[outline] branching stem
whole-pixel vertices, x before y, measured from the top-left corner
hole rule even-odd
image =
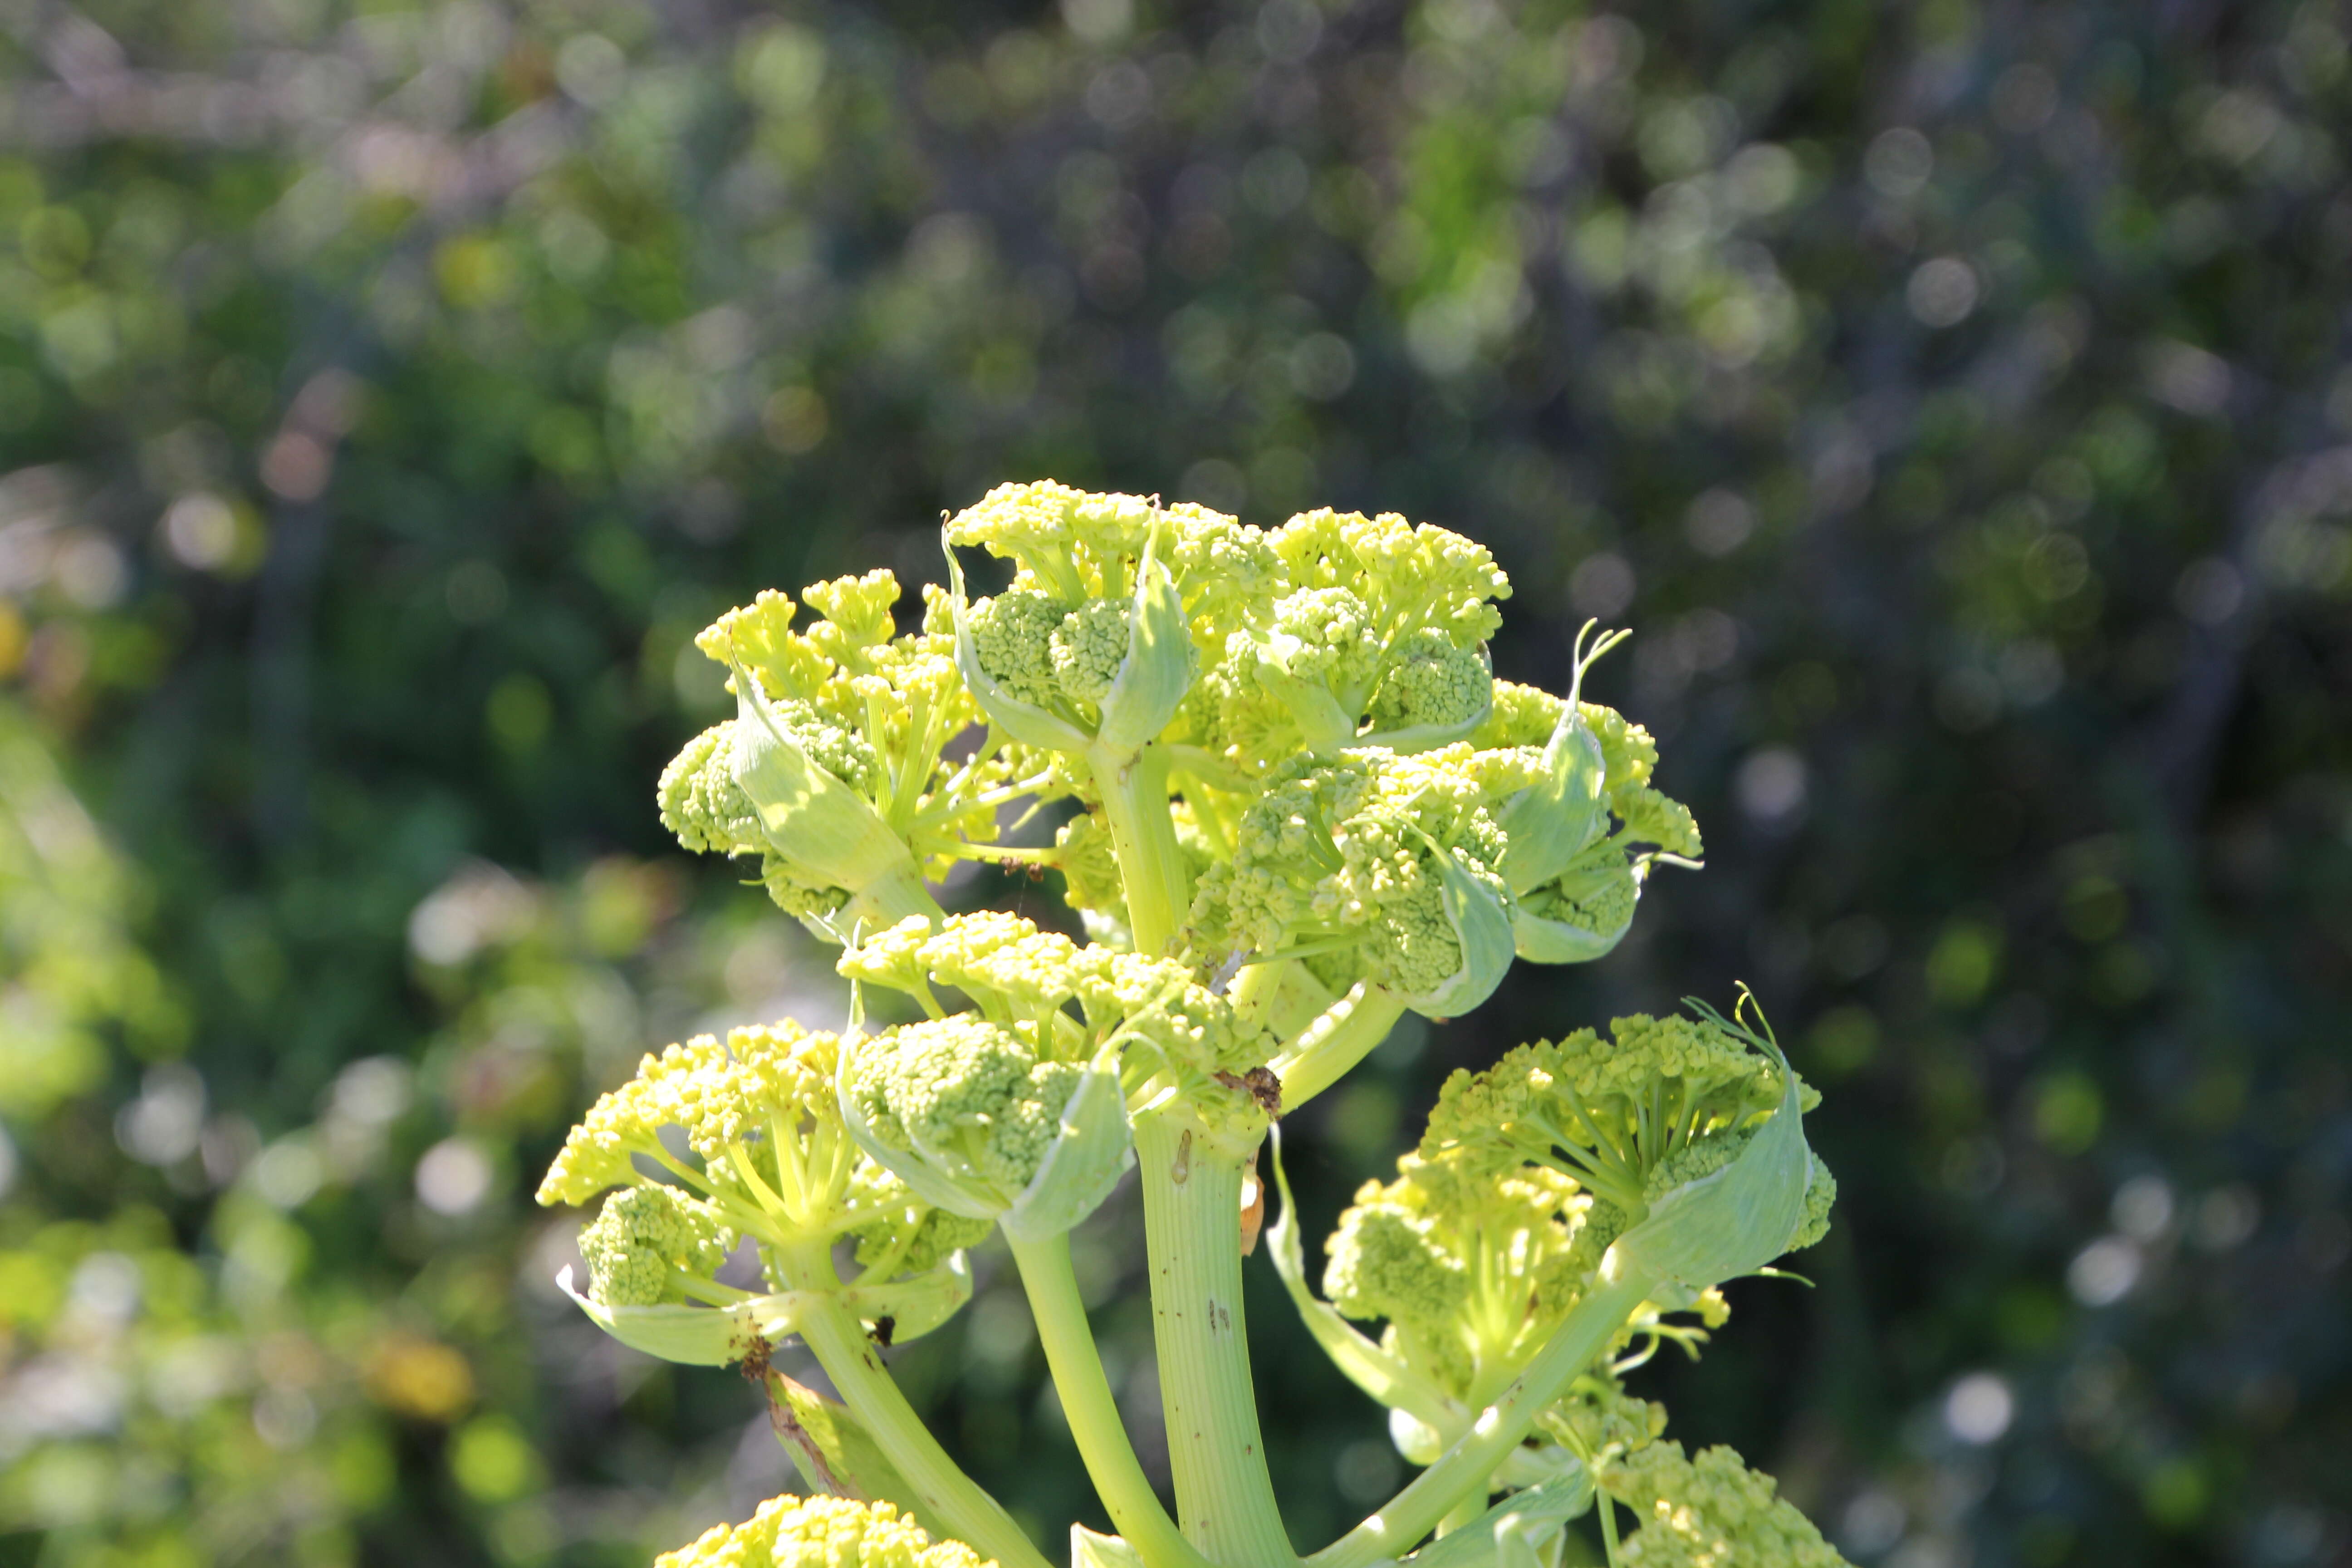
[[[1388,993],[1360,983],[1276,1056],[1272,1067],[1282,1082],[1283,1110],[1292,1111],[1333,1084],[1384,1040],[1406,1009]]]
[[[798,1324],[799,1331],[854,1415],[867,1429],[924,1508],[980,1552],[1007,1568],[1050,1568],[1046,1560],[1003,1508],[957,1467],[905,1399],[855,1314],[826,1292],[812,1291],[813,1300]],[[832,1268],[829,1258],[801,1259],[793,1272]],[[787,1283],[805,1289],[804,1280],[795,1279]]]
[[[1486,1486],[1496,1468],[1523,1438],[1538,1415],[1555,1402],[1623,1327],[1656,1282],[1622,1269],[1612,1279],[1600,1279],[1505,1393],[1477,1416],[1465,1435],[1385,1506],[1332,1545],[1307,1559],[1307,1568],[1367,1568],[1382,1559],[1402,1557],[1473,1490]]]
[[[1099,1357],[1072,1268],[1066,1236],[1050,1241],[1010,1242],[1070,1430],[1093,1482],[1121,1536],[1142,1554],[1150,1568],[1210,1568],[1207,1560],[1185,1539],[1162,1506],[1130,1443]]]
[[[1164,749],[1154,742],[1129,754],[1096,743],[1086,757],[1101,795],[1125,894],[1136,952],[1149,957],[1168,956],[1191,904],[1191,880],[1176,837],[1167,793],[1168,762]]]

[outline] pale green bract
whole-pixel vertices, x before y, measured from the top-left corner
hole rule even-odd
[[[734,715],[688,740],[656,786],[661,818],[688,851],[737,858],[776,903],[827,944],[853,997],[844,1036],[782,1022],[673,1045],[591,1106],[541,1184],[541,1202],[600,1205],[560,1284],[592,1321],[633,1350],[688,1365],[742,1364],[768,1391],[774,1427],[819,1499],[779,1499],[661,1560],[667,1568],[1047,1568],[1031,1531],[973,1483],[896,1386],[884,1355],[950,1318],[973,1289],[964,1249],[997,1231],[1029,1300],[1063,1420],[1116,1533],[1069,1527],[1071,1568],[1545,1568],[1591,1531],[1614,1565],[1833,1564],[1818,1534],[1725,1449],[1687,1459],[1633,1384],[1662,1345],[1696,1352],[1728,1318],[1719,1284],[1821,1238],[1836,1190],[1802,1130],[1813,1097],[1756,1016],[1635,1016],[1517,1048],[1447,1081],[1418,1147],[1340,1215],[1316,1291],[1278,1153],[1266,1172],[1282,1200],[1262,1247],[1318,1345],[1380,1405],[1417,1479],[1301,1563],[1265,1458],[1243,1321],[1256,1171],[1276,1119],[1339,1084],[1408,1011],[1444,1021],[1485,1004],[1517,962],[1589,963],[1622,942],[1658,868],[1697,866],[1703,841],[1690,813],[1658,789],[1653,737],[1584,691],[1596,661],[1626,635],[1584,630],[1562,695],[1495,677],[1491,647],[1511,584],[1483,544],[1396,515],[1314,510],[1262,529],[1197,505],[1041,482],[999,486],[943,524],[944,585],[925,588],[920,625],[901,626],[887,571],[754,597],[696,639],[727,673]],[[1137,1454],[1094,1337],[1068,1236],[1132,1179],[1139,1198],[1172,1511]],[[972,901],[971,861],[1053,877],[1091,940]],[[832,1402],[766,1364],[784,1338],[801,1339],[840,1397]]]
[[[887,1283],[824,1290],[765,1291],[709,1307],[673,1301],[643,1305],[612,1301],[577,1289],[569,1267],[558,1273],[557,1283],[588,1318],[622,1344],[658,1359],[681,1364],[719,1366],[747,1362],[762,1343],[772,1347],[801,1331],[807,1316],[830,1305],[869,1323],[889,1320],[894,1339],[914,1340],[944,1323],[970,1300],[973,1284],[961,1253],[929,1270]]]
[[[1582,681],[1595,662],[1627,634],[1602,635],[1587,645],[1590,625],[1578,641],[1570,694],[1563,700],[1528,687],[1497,683],[1494,710],[1475,739],[1483,747],[1541,747],[1536,781],[1496,813],[1509,844],[1499,868],[1516,898],[1513,919],[1517,956],[1538,963],[1581,963],[1606,955],[1629,931],[1640,893],[1654,864],[1696,865],[1704,849],[1699,831],[1688,810],[1648,785],[1657,752],[1647,732],[1611,710],[1581,700]]]
[[[1794,1247],[1806,1224],[1809,1191],[1816,1163],[1802,1137],[1799,1085],[1793,1073],[1786,1073],[1781,1102],[1760,1127],[1741,1126],[1696,1139],[1668,1153],[1645,1173],[1640,1218],[1612,1243],[1612,1251],[1647,1276],[1696,1291],[1761,1268]]]
[[[1087,1061],[1058,1059],[1052,1030],[1041,1040],[1025,1039],[1012,1027],[967,1015],[909,1025],[858,1044],[843,1055],[838,1089],[847,1124],[862,1147],[923,1197],[953,1214],[998,1222],[1016,1239],[1048,1238],[1064,1234],[1097,1207],[1134,1159],[1115,1051],[1108,1049]]]

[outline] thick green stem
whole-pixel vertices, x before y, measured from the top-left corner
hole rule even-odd
[[[1066,1236],[1047,1241],[1011,1243],[1060,1400],[1083,1461],[1120,1535],[1141,1553],[1150,1568],[1209,1568],[1206,1560],[1186,1541],[1160,1501],[1132,1447],[1104,1371],[1072,1268]]]
[[[954,1464],[906,1400],[886,1369],[858,1319],[836,1300],[823,1297],[801,1319],[798,1330],[854,1415],[864,1426],[926,1508],[964,1542],[1006,1568],[1049,1568],[1047,1562],[1015,1521]]]
[[[1236,973],[1225,994],[1237,1016],[1266,1022],[1268,1026],[1281,1032],[1272,1017],[1292,966],[1292,960],[1275,960],[1245,965]]]
[[[1096,743],[1086,755],[1103,800],[1137,952],[1148,957],[1167,956],[1190,909],[1191,881],[1176,836],[1167,792],[1168,763],[1164,748],[1154,742],[1129,754]]]
[[[1612,1279],[1600,1279],[1505,1393],[1477,1416],[1465,1435],[1383,1508],[1330,1546],[1307,1559],[1307,1568],[1366,1568],[1383,1558],[1401,1558],[1465,1497],[1485,1485],[1524,1436],[1537,1415],[1555,1402],[1605,1349],[1658,1282],[1622,1269]],[[1604,1261],[1604,1275],[1618,1261],[1614,1254]]]
[[[1348,1009],[1297,958],[1285,957],[1249,962],[1234,976],[1225,993],[1238,1017],[1261,1026],[1278,1041],[1290,1042],[1283,1048],[1296,1056],[1304,1039],[1327,1032]]]
[[[1282,1108],[1287,1114],[1332,1085],[1385,1039],[1406,1008],[1388,993],[1359,983],[1341,1002],[1336,1004],[1276,1058],[1272,1065],[1282,1084]]]
[[[1244,1154],[1221,1147],[1187,1110],[1172,1106],[1138,1117],[1135,1134],[1143,1196],[1158,1364],[1174,1484],[1184,1536],[1223,1568],[1289,1568],[1296,1561],[1276,1506],[1265,1458],[1246,1352],[1239,1230]]]

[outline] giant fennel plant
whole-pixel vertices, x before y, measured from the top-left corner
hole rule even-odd
[[[1266,531],[1202,508],[1045,484],[1003,486],[944,525],[950,589],[926,588],[920,626],[901,629],[888,572],[760,596],[706,630],[698,647],[728,669],[737,714],[690,742],[659,782],[662,817],[689,848],[744,858],[775,902],[837,950],[860,1004],[840,1036],[785,1021],[671,1047],[591,1108],[544,1179],[541,1202],[602,1205],[580,1237],[587,1278],[564,1285],[615,1338],[663,1358],[762,1373],[810,1498],[784,1498],[663,1558],[664,1564],[1044,1568],[1039,1547],[954,1463],[895,1385],[878,1351],[939,1327],[970,1295],[965,1249],[1000,1229],[1030,1299],[1063,1410],[1117,1536],[1072,1528],[1073,1566],[1284,1568],[1298,1563],[1260,1435],[1242,1310],[1258,1164],[1280,1118],[1336,1083],[1409,1012],[1450,1019],[1487,999],[1512,962],[1586,962],[1622,938],[1653,867],[1696,863],[1701,839],[1689,813],[1651,785],[1656,750],[1642,728],[1580,696],[1583,671],[1614,639],[1580,642],[1565,696],[1494,679],[1486,650],[1508,582],[1475,542],[1398,517],[1310,512]],[[1821,1237],[1833,1188],[1801,1129],[1811,1098],[1756,1016],[1636,1016],[1517,1049],[1446,1084],[1420,1147],[1342,1215],[1318,1295],[1286,1196],[1265,1249],[1318,1342],[1380,1405],[1416,1478],[1374,1514],[1303,1560],[1307,1568],[1532,1568],[1559,1561],[1569,1522],[1591,1513],[1613,1564],[1780,1568],[1840,1562],[1805,1519],[1727,1447],[1688,1455],[1622,1378],[1664,1342],[1694,1344],[1727,1316],[1718,1287]],[[1132,1168],[1140,1185],[1173,1515],[1129,1445],[1075,1282],[1066,1237]],[[993,910],[949,913],[931,889],[961,860],[1055,870],[1087,942]],[[839,1396],[818,1395],[765,1366],[783,1337],[803,1340]],[[1050,847],[1001,843],[999,826],[1050,806],[1064,818]],[[971,597],[959,549],[1011,563],[1002,592]],[[898,992],[906,1023],[866,1029],[866,1001]]]

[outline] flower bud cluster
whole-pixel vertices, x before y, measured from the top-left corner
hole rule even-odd
[[[887,571],[756,596],[696,639],[727,671],[735,715],[688,741],[658,783],[661,817],[688,850],[746,858],[774,901],[829,944],[856,996],[846,1036],[782,1024],[674,1045],[591,1108],[546,1175],[541,1202],[605,1202],[582,1237],[587,1312],[625,1342],[679,1362],[730,1362],[797,1331],[888,1441],[883,1459],[1011,1568],[1034,1568],[1025,1537],[945,1463],[858,1336],[904,1340],[943,1322],[971,1289],[961,1249],[997,1228],[1061,1331],[1048,1355],[1090,1468],[1131,1541],[1084,1534],[1087,1562],[1156,1542],[1150,1568],[1202,1568],[1134,1466],[1101,1378],[1067,1383],[1086,1323],[1061,1243],[1143,1158],[1144,1205],[1159,1276],[1193,1294],[1157,1305],[1186,1534],[1208,1495],[1286,1552],[1266,1488],[1226,1473],[1259,1449],[1246,1376],[1227,1377],[1213,1323],[1240,1306],[1230,1268],[1244,1241],[1236,1195],[1273,1120],[1344,1075],[1407,1010],[1448,1019],[1486,1002],[1515,962],[1587,963],[1622,941],[1654,868],[1695,865],[1704,847],[1692,814],[1656,788],[1653,737],[1582,691],[1588,670],[1623,634],[1579,640],[1564,694],[1495,679],[1491,647],[1511,584],[1484,545],[1404,517],[1312,510],[1265,530],[1202,507],[1044,483],[1003,485],[944,523],[947,586],[926,588],[920,626],[902,629]],[[1688,1460],[1621,1379],[1668,1340],[1694,1349],[1727,1315],[1718,1285],[1822,1237],[1835,1188],[1801,1129],[1813,1099],[1770,1037],[1704,1009],[1528,1045],[1447,1082],[1419,1148],[1341,1215],[1318,1300],[1287,1204],[1266,1248],[1318,1342],[1391,1414],[1399,1448],[1461,1491],[1420,1527],[1494,1489],[1519,1492],[1552,1531],[1601,1495],[1642,1521],[1619,1563],[1834,1562],[1790,1510],[1723,1449]],[[662,1560],[667,1564],[982,1568],[980,1558],[877,1505],[781,1499]],[[1054,872],[1092,942],[992,910],[949,911],[970,860]],[[1532,1551],[1528,1513],[1458,1524],[1428,1562]],[[1352,1568],[1400,1551],[1382,1522],[1319,1557]],[[1211,1215],[1173,1194],[1217,1193]]]

